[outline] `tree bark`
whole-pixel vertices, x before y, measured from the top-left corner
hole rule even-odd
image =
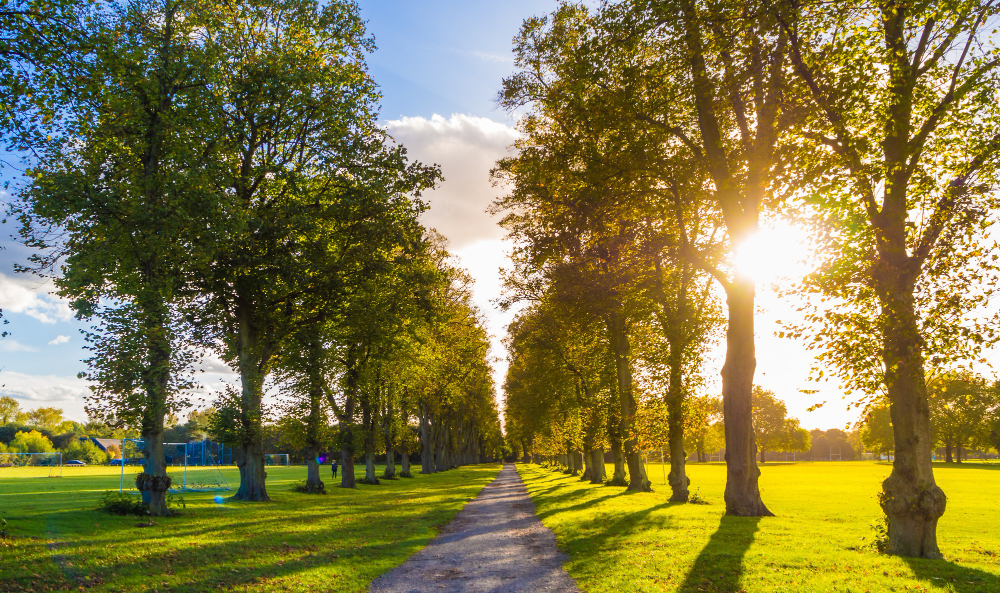
[[[339,433],[341,444],[341,488],[356,488],[356,481],[354,459],[354,432],[353,422],[356,404],[357,372],[354,368],[349,368],[345,378],[345,400],[343,414],[339,419]]]
[[[163,433],[162,429],[158,432],[148,432],[143,435],[144,447],[144,472],[152,476],[158,476],[162,478],[167,476],[166,470],[165,455],[163,444]],[[171,514],[166,502],[166,490],[149,487],[140,491],[143,502],[147,507],[151,516],[167,516]],[[144,485],[153,483],[148,481]]]
[[[682,379],[683,347],[680,340],[674,338],[670,345],[670,356],[669,360],[670,372],[667,400],[668,422],[668,445],[670,453],[670,472],[668,476],[668,483],[672,490],[670,502],[687,502],[689,498],[689,490],[690,480],[686,475],[686,453],[683,446],[684,426],[684,418],[683,405],[684,395]]]
[[[953,463],[952,445],[950,441],[945,443],[946,461],[948,463]]]
[[[725,497],[727,514],[739,516],[772,516],[760,497],[758,482],[760,472],[756,464],[756,446],[752,420],[752,387],[756,363],[754,337],[754,286],[752,280],[739,277],[727,286],[728,323],[726,357],[722,372],[724,425],[726,445],[727,478]]]
[[[421,453],[421,472],[425,474],[434,473],[434,468],[432,454],[431,426],[427,411],[427,406],[422,404],[420,414]]]
[[[237,492],[232,498],[236,500],[265,502],[270,501],[266,489],[266,478],[261,411],[263,382],[259,338],[252,325],[250,313],[246,304],[237,305],[238,333],[238,362],[242,385],[240,418],[245,441],[234,447],[234,451],[239,453],[237,463],[240,473],[240,486]]]
[[[404,478],[410,478],[412,477],[410,461],[409,454],[408,452],[401,452],[401,469],[399,477]]]
[[[379,478],[375,475],[374,451],[375,443],[375,429],[371,403],[369,400],[369,395],[365,395],[361,398],[362,416],[362,425],[364,444],[365,466],[365,476],[362,482],[371,485],[380,485]]]
[[[621,433],[624,440],[625,457],[629,474],[628,491],[651,491],[651,484],[646,476],[634,429],[634,420],[637,406],[634,399],[630,349],[626,323],[623,312],[619,310],[609,314],[608,326],[614,357],[621,410]]]
[[[929,410],[923,366],[922,343],[919,332],[912,285],[902,274],[889,272],[882,277],[880,294],[884,327],[884,345],[883,356],[895,445],[893,471],[883,483],[880,503],[888,522],[888,553],[913,557],[940,558],[941,554],[936,541],[937,520],[945,513],[946,495],[935,483],[931,460],[932,443]]]
[[[592,457],[591,466],[591,472],[590,480],[592,484],[603,484],[606,479],[606,472],[604,462],[604,451],[600,447],[596,447],[591,452]]]
[[[318,493],[325,492],[325,485],[320,476],[320,466],[318,460],[319,451],[314,448],[308,450],[307,455],[307,473],[306,488],[308,492]]]

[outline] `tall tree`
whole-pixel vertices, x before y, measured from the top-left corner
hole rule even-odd
[[[808,182],[807,202],[824,237],[831,239],[826,264],[813,279],[813,287],[844,305],[813,316],[826,362],[852,386],[888,398],[895,452],[893,471],[883,484],[880,503],[888,519],[888,552],[906,556],[940,558],[936,529],[947,499],[935,482],[930,458],[933,445],[925,373],[927,368],[976,357],[977,351],[997,338],[992,327],[969,313],[985,301],[995,286],[996,270],[983,230],[996,219],[995,168],[1000,140],[1000,113],[995,97],[1000,79],[1000,57],[991,37],[998,8],[993,2],[840,2],[835,5],[776,3],[774,14],[781,22],[807,120],[796,135],[797,159],[791,183]],[[864,342],[878,345],[875,349],[854,346]]]
[[[89,38],[93,55],[79,64],[81,87],[61,112],[57,128],[73,141],[48,144],[28,173],[31,183],[21,194],[22,238],[43,251],[33,257],[32,268],[45,271],[60,263],[62,275],[55,280],[61,295],[71,298],[80,318],[98,317],[102,322],[88,336],[94,356],[89,361],[89,376],[97,383],[89,405],[93,414],[139,427],[144,438],[145,470],[139,487],[152,515],[166,514],[165,492],[169,484],[162,447],[165,416],[184,404],[177,398],[179,372],[191,361],[183,346],[185,331],[179,310],[196,230],[210,201],[203,189],[204,179],[199,168],[211,154],[212,130],[203,123],[209,99],[206,84],[214,58],[205,44],[199,7],[194,2],[139,0],[113,6],[99,19]]]
[[[778,155],[775,147],[782,131],[787,125],[783,107],[787,38],[775,19],[758,2],[699,2],[695,0],[678,0],[674,2],[634,3],[636,16],[631,20],[645,35],[648,50],[643,54],[651,76],[661,74],[670,109],[639,114],[640,118],[672,135],[706,174],[707,199],[719,213],[726,233],[726,247],[730,260],[735,250],[758,232],[761,213],[773,200],[769,192]],[[725,363],[722,370],[723,410],[726,439],[727,481],[725,495],[727,514],[749,516],[771,515],[760,497],[752,416],[752,391],[755,368],[754,321],[755,285],[745,271],[722,267],[692,248],[686,254],[717,280],[725,292],[728,314]]]

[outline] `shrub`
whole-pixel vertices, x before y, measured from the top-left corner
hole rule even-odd
[[[133,515],[142,516],[148,515],[148,509],[142,502],[141,498],[123,492],[107,491],[102,495],[98,508],[111,514],[125,516]]]

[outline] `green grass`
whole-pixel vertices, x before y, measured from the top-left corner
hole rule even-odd
[[[1000,593],[1000,464],[935,464],[935,477],[948,496],[948,508],[938,528],[939,545],[947,560],[935,561],[908,559],[879,555],[869,547],[875,536],[871,526],[880,515],[876,495],[891,466],[872,462],[815,463],[765,464],[760,481],[764,501],[777,518],[724,517],[725,464],[689,464],[690,489],[712,504],[700,505],[666,503],[670,487],[663,485],[659,463],[648,466],[656,492],[631,494],[618,487],[595,486],[536,465],[517,465],[542,521],[555,532],[560,549],[570,556],[566,569],[587,592],[866,592],[937,591]]]
[[[359,485],[357,490],[330,488],[327,496],[291,492],[291,485],[305,479],[305,467],[269,467],[267,484],[272,503],[214,503],[215,492],[182,494],[186,506],[179,516],[154,520],[154,527],[138,527],[148,518],[112,516],[94,508],[103,490],[118,490],[119,474],[111,467],[67,467],[62,478],[18,478],[11,469],[0,469],[0,516],[7,521],[8,538],[0,540],[0,592],[76,590],[103,591],[364,591],[373,578],[399,564],[419,549],[497,474],[500,465],[480,465],[409,479],[386,481],[380,486]],[[239,481],[235,467],[223,470],[234,489]],[[327,466],[322,478],[329,483]]]

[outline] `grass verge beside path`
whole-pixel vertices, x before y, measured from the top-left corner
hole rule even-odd
[[[149,518],[112,516],[93,508],[101,492],[118,486],[100,467],[61,478],[0,479],[0,518],[7,520],[8,539],[0,539],[0,592],[81,590],[102,592],[229,591],[365,591],[371,579],[399,564],[430,541],[439,527],[445,524],[499,472],[500,464],[488,464],[385,482],[379,486],[359,485],[357,491],[329,487],[327,496],[294,493],[290,485],[305,479],[306,467],[268,467],[269,503],[214,503],[215,492],[182,494],[186,505],[179,516],[155,520],[154,527],[137,527]],[[229,468],[226,477],[234,487],[240,483],[235,468]]]
[[[876,495],[891,466],[872,462],[769,463],[762,467],[761,485],[764,501],[777,518],[724,517],[725,464],[689,464],[690,489],[712,504],[702,505],[668,503],[669,486],[662,485],[658,463],[648,468],[656,493],[627,493],[620,487],[595,486],[537,465],[517,464],[542,522],[555,532],[560,549],[571,557],[565,567],[584,591],[599,592],[854,592],[949,591],[960,593],[1000,593],[1000,464],[935,464],[935,477],[948,496],[947,510],[938,527],[939,544],[947,560],[927,561],[878,555],[869,546],[875,536],[871,526],[880,515]]]

